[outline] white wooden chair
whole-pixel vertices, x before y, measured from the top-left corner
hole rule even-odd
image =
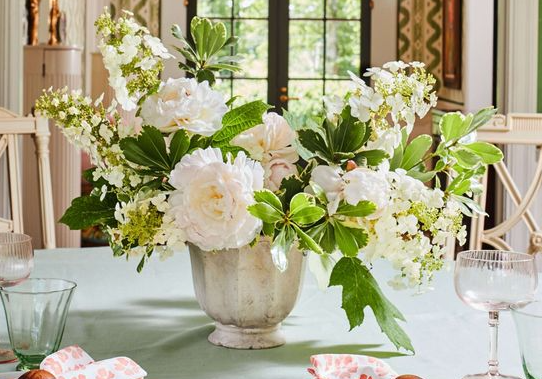
[[[11,220],[0,218],[0,231],[24,233],[23,222],[23,212],[21,180],[21,169],[22,165],[17,137],[21,135],[31,135],[35,141],[38,164],[40,208],[42,224],[43,244],[46,249],[56,248],[55,235],[55,227],[49,157],[49,141],[50,133],[47,119],[42,118],[20,117],[4,108],[0,108],[0,156],[7,152]]]
[[[511,246],[505,241],[504,237],[516,224],[522,220],[526,223],[530,234],[529,252],[533,254],[542,251],[542,231],[529,209],[542,184],[542,114],[508,114],[507,116],[499,115],[494,116],[490,122],[479,129],[477,139],[483,141],[501,145],[515,144],[537,146],[538,160],[536,170],[528,189],[523,197],[503,161],[494,166],[497,175],[516,207],[510,215],[497,225],[489,229],[484,229],[484,217],[473,218],[471,225],[470,244],[470,249],[481,249],[483,242],[497,249],[506,250],[513,250]],[[484,210],[486,205],[487,172],[483,180],[484,193],[477,199],[479,203]]]

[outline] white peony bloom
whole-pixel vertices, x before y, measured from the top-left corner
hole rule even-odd
[[[340,202],[344,197],[344,182],[341,176],[341,168],[322,165],[314,168],[311,174],[311,181],[320,186],[325,192],[328,203],[328,213],[332,215],[336,212]]]
[[[374,202],[377,208],[375,212],[367,218],[376,218],[387,205],[390,197],[390,190],[388,181],[385,174],[381,172],[372,170],[365,168],[357,168],[344,174],[343,179],[345,183],[344,190],[344,197],[347,203],[351,205],[356,205],[361,201],[369,201]]]
[[[278,190],[283,179],[288,176],[297,173],[297,169],[295,165],[299,158],[298,154],[292,144],[296,138],[296,134],[290,127],[285,119],[281,116],[272,112],[262,116],[263,123],[247,130],[234,137],[230,144],[241,147],[249,153],[251,158],[261,162],[265,170],[265,187],[273,191]]]
[[[146,124],[153,125],[165,133],[174,131],[178,129],[184,129],[193,133],[205,136],[211,136],[222,127],[222,118],[228,110],[222,94],[211,89],[207,80],[199,84],[195,78],[182,78],[174,79],[170,78],[166,82],[161,84],[159,91],[146,99],[141,108],[141,116]]]
[[[224,163],[220,149],[214,148],[208,148],[204,150],[199,149],[189,155],[184,156],[171,173],[170,183],[178,190],[171,194],[168,201],[171,208],[168,212],[174,220],[175,225],[186,234],[186,240],[207,251],[242,247],[250,243],[261,230],[262,221],[248,213],[247,206],[254,204],[254,191],[263,189],[263,181],[264,171],[260,163],[248,159],[241,151],[233,162],[229,161]]]
[[[264,187],[272,191],[278,191],[283,179],[287,177],[297,173],[297,169],[296,165],[288,160],[280,158],[274,158],[267,163],[263,165],[265,173],[265,178]]]
[[[294,163],[298,158],[295,149],[291,146],[296,137],[296,133],[292,130],[285,119],[281,116],[273,112],[265,114],[262,118],[263,124],[258,125],[243,132],[233,138],[231,144],[243,148],[250,154],[251,158],[261,161],[271,158],[271,156],[280,156],[283,158],[295,158]]]

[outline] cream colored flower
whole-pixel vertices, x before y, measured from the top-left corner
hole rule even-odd
[[[169,78],[166,82],[161,84],[160,91],[146,99],[141,108],[141,116],[146,124],[153,125],[165,133],[172,132],[178,129],[184,129],[193,133],[205,136],[211,136],[222,127],[222,118],[228,109],[221,93],[213,90],[207,81],[200,83],[195,79],[182,78],[174,79]]]
[[[234,138],[230,144],[241,147],[249,153],[251,158],[261,162],[265,169],[266,173],[266,178],[265,187],[273,191],[279,190],[282,179],[290,175],[298,172],[294,163],[298,162],[299,157],[295,149],[292,145],[296,137],[296,133],[292,130],[285,119],[281,116],[275,113],[271,112],[262,117],[263,124],[258,125],[241,133]]]
[[[297,169],[296,165],[288,160],[280,158],[274,158],[263,166],[265,171],[265,178],[264,187],[272,191],[278,191],[283,179],[287,177],[297,173]]]
[[[229,159],[225,164],[220,149],[214,148],[209,148],[204,150],[200,149],[189,155],[184,156],[172,172],[170,183],[178,190],[171,194],[168,200],[170,207],[168,213],[174,220],[175,225],[185,233],[187,241],[192,243],[207,251],[242,247],[250,243],[261,230],[262,221],[248,213],[247,206],[254,204],[254,191],[262,189],[264,171],[260,163],[248,159],[244,153],[240,152],[232,163]]]

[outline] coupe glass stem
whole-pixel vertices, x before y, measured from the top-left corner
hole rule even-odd
[[[489,366],[489,370],[488,372],[490,376],[499,376],[498,367],[498,335],[499,315],[499,311],[490,311],[489,314],[490,340],[490,347],[489,360],[488,362]]]

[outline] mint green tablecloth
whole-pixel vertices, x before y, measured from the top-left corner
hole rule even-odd
[[[486,368],[487,352],[487,316],[462,304],[454,294],[452,272],[443,272],[436,278],[434,291],[420,296],[412,296],[406,292],[395,292],[383,284],[384,290],[405,315],[408,321],[405,328],[411,337],[416,350],[416,356],[401,356],[379,331],[370,311],[363,326],[349,333],[346,319],[340,306],[340,288],[331,288],[324,292],[319,291],[312,276],[307,274],[301,297],[292,314],[282,325],[288,341],[286,346],[263,351],[238,351],[213,346],[205,340],[212,329],[212,322],[200,309],[194,297],[188,253],[179,253],[165,262],[154,260],[148,264],[142,274],[136,274],[135,267],[138,262],[113,258],[109,248],[63,249],[36,252],[35,277],[55,277],[73,280],[78,283],[68,320],[63,345],[79,344],[97,360],[126,354],[147,370],[151,379],[303,379],[311,377],[306,372],[311,355],[321,353],[355,353],[384,357],[398,373],[414,373],[426,379],[460,379],[463,374],[480,372]],[[522,372],[514,328],[509,313],[502,314],[500,350],[502,372],[518,375]],[[375,268],[375,275],[382,279],[391,277],[391,269],[383,265]],[[6,336],[4,317],[0,317],[0,337],[5,340]],[[2,365],[0,371],[10,370],[14,366]]]

